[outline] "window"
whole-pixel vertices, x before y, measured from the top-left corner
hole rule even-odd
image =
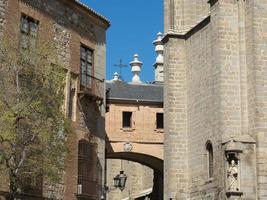
[[[123,128],[131,128],[132,126],[132,112],[123,112]]]
[[[24,15],[22,15],[20,25],[21,36],[20,43],[21,48],[26,49],[34,49],[36,46],[36,41],[38,30],[38,21],[28,16]]]
[[[81,86],[84,90],[85,89],[91,88],[92,81],[93,69],[93,51],[90,49],[82,45],[80,49],[80,70],[81,80],[80,78]]]
[[[80,194],[93,196],[97,195],[97,176],[96,178],[97,170],[97,153],[96,155],[97,146],[96,144],[92,144],[85,140],[81,140],[80,142],[79,140],[78,151],[78,180],[77,193]]]
[[[207,142],[206,147],[207,154],[208,168],[208,177],[211,178],[213,177],[213,148],[211,142]]]
[[[156,113],[156,128],[159,129],[163,129],[164,127],[164,122],[163,113]]]

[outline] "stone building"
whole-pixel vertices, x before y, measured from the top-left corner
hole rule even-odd
[[[40,39],[53,42],[55,46],[60,61],[64,66],[66,70],[66,91],[65,108],[66,116],[70,118],[72,122],[73,131],[68,138],[68,144],[69,154],[65,161],[65,167],[64,176],[61,184],[56,188],[46,188],[45,182],[41,192],[34,197],[29,196],[25,199],[37,199],[43,196],[48,198],[69,200],[78,199],[100,199],[103,189],[104,182],[105,150],[105,126],[104,119],[105,109],[103,105],[105,98],[105,86],[104,82],[105,74],[106,41],[106,30],[110,24],[108,20],[93,10],[77,0],[0,0],[0,36],[7,34],[16,39],[15,36],[28,31],[27,34],[31,34],[32,31],[36,31]],[[9,190],[8,179],[4,179],[5,175],[2,174],[0,181],[0,196]],[[21,28],[31,26],[26,30]]]
[[[106,87],[108,91],[107,96],[107,102],[108,112],[106,113],[107,151],[107,181],[107,185],[110,189],[107,195],[107,199],[112,200],[141,199],[149,199],[158,200],[163,199],[163,140],[164,136],[163,125],[163,83],[162,70],[156,70],[161,68],[156,66],[163,64],[163,58],[157,59],[155,66],[155,75],[157,82],[151,83],[143,83],[140,79],[139,74],[141,71],[142,63],[136,54],[133,61],[130,63],[133,76],[132,81],[128,83],[121,81],[117,73],[114,74],[114,79],[106,82]],[[118,174],[121,169],[128,177],[125,188],[122,192],[118,189],[113,189],[113,178]],[[163,47],[157,43],[155,48],[163,50]],[[161,34],[157,39],[161,38]]]
[[[267,27],[267,2],[262,0],[205,0],[193,1],[175,0],[164,0],[164,29],[165,35],[163,39],[164,47],[164,74],[165,78],[164,89],[165,136],[164,143],[164,199],[168,200],[175,199],[183,200],[216,199],[231,199],[262,200],[267,199],[267,66],[267,37],[266,33]]]

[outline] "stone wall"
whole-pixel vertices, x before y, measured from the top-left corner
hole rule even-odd
[[[6,15],[8,0],[1,0],[0,3],[0,38],[2,34],[4,29],[4,26],[6,22]]]
[[[228,138],[235,138],[239,146],[236,150],[240,164],[240,191],[245,199],[266,199],[266,174],[267,163],[266,156],[266,115],[266,105],[267,99],[266,92],[266,43],[265,24],[267,19],[266,4],[262,1],[245,1],[225,0],[211,1],[210,16],[194,24],[194,9],[202,4],[193,2],[187,3],[178,0],[174,1],[174,11],[170,11],[170,1],[165,1],[165,32],[169,31],[163,39],[164,45],[165,91],[165,156],[164,164],[165,170],[165,199],[224,199],[228,194],[230,199],[234,196],[238,197],[238,193],[234,194],[228,192],[227,183],[227,152],[224,141]],[[208,176],[207,153],[205,147],[207,140],[212,142],[214,157],[214,176],[210,180]],[[174,21],[174,30],[169,32],[171,22]],[[189,31],[184,31],[187,27],[192,27]],[[172,13],[172,17],[168,16]]]
[[[189,188],[191,199],[196,199],[207,198],[210,196],[214,196],[218,191],[214,190],[214,186],[218,186],[219,180],[224,179],[223,175],[221,153],[221,138],[218,132],[218,113],[217,113],[219,97],[215,94],[218,93],[218,68],[212,65],[212,61],[211,26],[207,26],[190,37],[186,42],[187,76],[187,96],[188,129],[188,168]],[[208,156],[206,150],[206,145],[208,141],[212,143],[215,161],[214,162],[214,175],[213,180],[209,177],[208,168]],[[204,194],[206,190],[210,190],[208,194]]]
[[[178,31],[182,32],[187,31],[193,27],[200,21],[201,21],[203,17],[207,16],[209,11],[209,5],[206,0],[191,1],[177,0],[167,0],[169,1],[164,1],[164,31],[166,32],[169,30]]]
[[[187,114],[187,93],[186,88],[187,84],[186,75],[186,58],[185,41],[170,38],[164,49],[164,67],[165,71],[164,76],[165,76],[164,89],[164,110],[165,116],[164,121],[166,133],[164,139],[164,199],[173,199],[177,198],[182,200],[187,198],[188,190],[188,147]]]
[[[256,138],[257,142],[257,163],[258,185],[258,191],[259,199],[262,200],[267,198],[267,91],[267,42],[267,37],[266,33],[267,27],[267,1],[255,0],[251,4],[253,7],[253,45],[254,49],[253,51],[254,71],[252,72],[254,76],[254,87],[253,91],[255,95],[254,100],[254,106],[251,110],[254,116],[254,126],[252,132]]]
[[[108,159],[107,162],[107,185],[110,189],[110,190],[107,195],[108,199],[111,200],[120,200],[128,198],[133,199],[137,198],[138,197],[147,190],[151,192],[147,192],[149,193],[152,192],[153,184],[153,171],[152,169],[141,164],[129,161],[116,159]],[[127,178],[126,187],[122,192],[118,189],[114,190],[113,183],[113,178],[119,173],[121,169],[123,169],[125,174],[127,175]]]

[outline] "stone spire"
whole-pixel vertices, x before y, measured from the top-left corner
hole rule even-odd
[[[134,59],[131,63],[130,61],[131,69],[131,70],[133,74],[132,83],[136,84],[141,83],[142,83],[140,79],[139,74],[141,72],[141,68],[143,63],[137,59],[139,58],[138,54],[136,54],[134,55]]]
[[[157,56],[156,61],[154,65],[155,71],[155,81],[158,82],[163,82],[164,80],[164,74],[163,65],[164,61],[163,52],[164,48],[162,42],[162,34],[160,31],[157,35],[157,38],[153,43],[155,47],[155,51],[157,54]]]
[[[120,77],[119,73],[115,72],[113,76],[113,81],[120,81]]]

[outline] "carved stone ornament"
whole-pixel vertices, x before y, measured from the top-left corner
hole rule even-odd
[[[124,151],[128,152],[132,151],[133,147],[133,145],[129,142],[125,142],[123,146]]]

